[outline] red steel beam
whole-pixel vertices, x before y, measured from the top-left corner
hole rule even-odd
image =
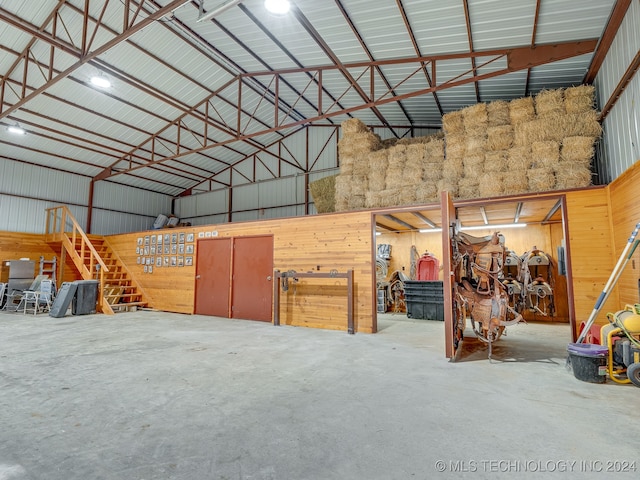
[[[638,51],[616,87],[607,101],[600,114],[599,115],[599,121],[604,120],[620,97],[624,90],[634,77],[640,67],[640,51]]]

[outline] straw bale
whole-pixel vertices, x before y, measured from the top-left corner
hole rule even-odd
[[[389,189],[383,190],[379,192],[381,206],[385,207],[388,206],[396,206],[400,205],[400,189],[393,188]]]
[[[368,160],[370,173],[379,172],[385,172],[388,167],[389,162],[388,159],[388,150],[382,149],[371,153]]]
[[[409,161],[406,165],[404,170],[405,184],[410,185],[414,185],[419,183],[422,181],[423,169],[423,163],[409,163]]]
[[[560,146],[559,142],[548,141],[544,142],[534,142],[531,146],[532,168],[543,168],[552,169],[556,166],[560,159],[560,154],[559,152]]]
[[[480,197],[493,197],[505,195],[505,192],[503,180],[504,174],[500,172],[494,172],[490,173],[485,173],[481,175],[478,189]]]
[[[404,175],[403,169],[393,169],[389,168],[387,172],[385,179],[385,185],[386,189],[394,189],[402,187],[406,182]]]
[[[370,172],[368,178],[368,187],[369,191],[376,191],[385,189],[386,185],[386,170],[382,170],[375,172]]]
[[[462,110],[465,132],[474,131],[480,128],[486,128],[488,124],[487,103],[478,103],[465,108]]]
[[[351,191],[352,177],[351,175],[345,175],[341,174],[336,177],[335,182],[335,195],[336,201],[341,198],[341,200],[346,199],[349,195]]]
[[[348,211],[348,206],[347,199],[345,198],[336,198],[335,207],[335,211],[337,212],[341,212]]]
[[[464,173],[463,178],[475,178],[476,183],[480,176],[484,171],[484,156],[482,156],[480,162],[472,163],[467,163],[465,160],[463,172]]]
[[[474,178],[463,178],[459,180],[458,187],[458,194],[459,198],[467,199],[470,198],[479,198],[479,177]]]
[[[476,153],[465,156],[463,163],[464,163],[465,168],[468,166],[476,168],[482,168],[484,164],[485,160],[485,152]]]
[[[426,181],[434,182],[443,177],[443,163],[441,162],[436,163],[432,162],[426,162],[422,164],[422,180]]]
[[[537,115],[541,116],[557,114],[565,114],[564,103],[564,94],[563,89],[559,88],[560,89],[546,90],[541,90],[535,98],[535,107]]]
[[[343,134],[352,134],[359,133],[368,132],[368,127],[360,120],[356,118],[352,118],[342,122],[341,126]]]
[[[566,137],[579,136],[596,137],[600,137],[603,129],[598,121],[598,113],[594,110],[577,114],[553,115],[544,118],[545,124],[546,138],[540,140],[552,140],[561,141]]]
[[[591,85],[579,85],[581,86],[572,87],[565,89],[565,111],[570,114],[583,113],[592,110],[594,106],[595,96],[594,98],[595,91],[595,87]]]
[[[416,189],[416,202],[423,203],[428,203],[437,200],[438,196],[438,190],[435,183],[427,182],[422,182]]]
[[[407,205],[412,204],[416,202],[416,187],[406,187],[401,189],[400,188],[399,199],[400,205]]]
[[[442,174],[442,178],[452,181],[457,182],[457,180],[463,176],[464,172],[464,162],[462,158],[451,158],[447,157],[443,165]]]
[[[565,163],[561,165],[561,166],[556,173],[556,189],[582,188],[591,185],[592,177],[592,173],[590,169]]]
[[[555,188],[556,181],[554,173],[551,168],[530,168],[527,172],[529,190],[533,192],[546,191],[551,190]]]
[[[453,180],[444,178],[436,182],[436,186],[438,194],[438,198],[440,196],[441,192],[446,191],[450,193],[452,197],[457,198],[458,196],[458,185],[457,180]]]
[[[482,153],[486,150],[487,136],[487,129],[485,128],[482,133],[482,135],[470,135],[466,136],[465,141],[465,156],[469,154]]]
[[[585,163],[589,166],[594,154],[594,146],[596,139],[595,137],[575,136],[565,137],[562,142],[561,155],[562,161]]]
[[[508,171],[517,170],[522,170],[526,171],[530,167],[531,163],[531,151],[530,147],[526,146],[524,147],[514,147],[508,151],[507,161],[507,165]]]
[[[466,147],[465,136],[461,134],[452,134],[446,136],[445,140],[446,158],[462,158],[464,155]]]
[[[513,100],[509,104],[509,116],[512,124],[515,125],[533,120],[535,117],[535,110],[533,97],[525,97]]]
[[[424,144],[420,143],[418,144],[414,144],[407,146],[406,153],[406,157],[407,163],[419,163],[423,161],[425,149]]]
[[[353,162],[347,162],[341,161],[340,164],[340,174],[342,175],[349,176],[353,174]]]
[[[365,208],[372,208],[381,207],[381,197],[378,191],[369,190],[365,194]]]
[[[393,137],[389,138],[388,138],[381,141],[381,148],[383,149],[387,149],[392,147],[396,145],[397,141],[397,139]]]
[[[495,151],[506,150],[512,147],[514,142],[514,133],[512,125],[501,125],[503,126],[488,127],[487,132],[486,149],[490,151]]]
[[[445,153],[444,152],[444,139],[434,139],[434,140],[425,145],[424,156],[425,161],[430,162],[443,161]]]
[[[350,191],[352,195],[358,195],[364,196],[364,194],[368,189],[368,177],[363,175],[353,175],[351,178],[351,182]]]
[[[360,157],[353,163],[352,170],[352,175],[357,176],[367,176],[370,171],[370,165],[367,157]]]
[[[506,125],[510,125],[509,107],[509,103],[505,101],[499,100],[487,104],[487,109],[488,123],[489,127],[494,127]]]
[[[486,153],[485,155],[484,172],[503,172],[507,171],[507,166],[508,150],[503,150],[501,151],[491,151]]]
[[[365,196],[364,194],[360,195],[352,194],[348,199],[348,206],[349,210],[361,209],[365,208],[366,202]]]
[[[443,115],[442,120],[443,130],[446,135],[453,134],[460,134],[464,132],[464,123],[462,111],[457,111],[451,112]]]
[[[528,179],[526,170],[510,170],[504,174],[503,179],[503,187],[506,194],[515,194],[524,193],[528,191]]]
[[[309,183],[309,189],[313,199],[317,213],[326,213],[335,211],[335,185],[336,175],[331,175]]]

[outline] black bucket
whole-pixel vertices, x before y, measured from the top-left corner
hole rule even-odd
[[[607,371],[608,348],[604,346],[592,344],[574,343],[570,343],[567,349],[569,353],[569,357],[574,375],[579,380],[591,383],[605,383]]]

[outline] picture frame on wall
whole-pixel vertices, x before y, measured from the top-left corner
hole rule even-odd
[[[178,247],[178,253],[180,254],[184,254],[185,252],[185,244],[179,244]]]
[[[154,245],[156,244],[156,237],[155,235],[151,235],[151,244]]]
[[[151,265],[153,262],[153,258],[151,257],[147,257],[146,260],[146,265]]]
[[[163,236],[162,234],[158,234],[157,237],[157,242],[158,244],[162,244],[163,242]]]
[[[188,254],[193,254],[194,252],[194,245],[192,244],[188,245],[186,245],[185,253]]]
[[[156,253],[156,246],[154,245],[153,244],[150,248],[150,253],[151,255],[155,255]]]
[[[193,242],[194,240],[194,233],[188,233],[186,237],[186,242]]]
[[[139,255],[136,260],[136,262],[138,265],[141,264],[141,258]]]
[[[184,257],[182,256],[178,256],[177,259],[177,266],[179,267],[183,267],[184,265]]]
[[[144,267],[144,273],[147,273],[148,271],[148,267],[146,264]]]
[[[166,243],[164,246],[164,254],[167,255],[170,253],[170,248],[171,248],[169,243]]]
[[[205,232],[201,232],[203,231],[199,232],[198,233],[198,238],[204,238],[205,236]]]
[[[149,235],[146,235],[144,238],[144,243],[145,245],[149,245],[150,243],[150,239]]]
[[[170,258],[167,256],[165,256],[164,259],[164,265],[165,267],[169,267],[170,265]]]
[[[171,247],[171,254],[176,254],[177,252],[177,244],[172,244]]]
[[[185,243],[185,234],[186,233],[183,232],[179,233],[179,243]]]
[[[193,264],[193,258],[192,256],[188,256],[186,257],[185,258],[185,266],[192,266]]]
[[[160,256],[156,257],[156,267],[162,267],[162,258],[163,257]]]
[[[171,235],[171,243],[173,244],[177,243],[177,235],[178,234],[174,233],[172,234]]]
[[[170,243],[170,235],[169,233],[165,233],[164,236],[164,243],[166,244]]]
[[[149,246],[145,246],[144,249],[144,254],[145,256],[149,255],[150,251],[150,247]]]
[[[171,256],[170,259],[170,265],[171,267],[175,267],[177,264],[177,260],[176,256]]]
[[[149,265],[148,269],[148,273],[153,273],[153,265]]]
[[[140,247],[136,247],[136,254],[139,255],[140,253]]]
[[[141,246],[142,244],[143,246],[143,239],[142,237],[138,237],[137,240],[137,245]]]

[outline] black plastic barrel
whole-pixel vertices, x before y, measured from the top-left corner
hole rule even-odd
[[[570,343],[567,348],[574,376],[579,380],[592,383],[605,383],[607,371],[608,347],[594,344],[574,343]]]

